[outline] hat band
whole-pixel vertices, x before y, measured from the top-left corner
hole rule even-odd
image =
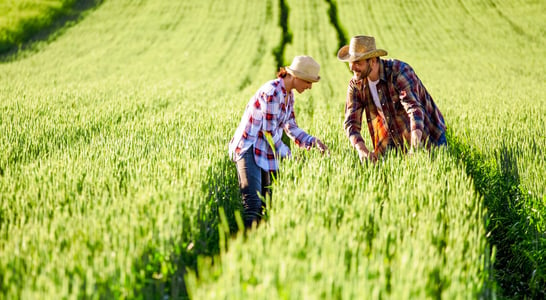
[[[291,74],[301,79],[308,81],[318,81],[320,78],[320,76],[306,73],[290,68],[292,67],[287,67],[286,70]]]

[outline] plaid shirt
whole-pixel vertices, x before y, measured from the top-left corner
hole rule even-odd
[[[308,134],[297,126],[295,119],[294,108],[294,98],[292,90],[288,95],[284,85],[284,81],[280,78],[277,78],[266,83],[258,90],[248,103],[240,123],[234,135],[229,144],[229,155],[233,161],[239,160],[252,145],[253,147],[255,160],[258,166],[267,171],[274,171],[278,170],[278,163],[279,157],[287,157],[291,156],[290,148],[281,141],[283,129],[298,147],[307,148],[313,146],[316,139]],[[267,140],[267,136],[270,136],[275,147],[274,152],[271,148]]]
[[[346,100],[344,128],[353,145],[363,140],[361,133],[362,114],[365,110],[366,118],[374,152],[378,154],[383,154],[390,148],[399,148],[403,150],[411,143],[411,130],[422,130],[422,141],[425,141],[426,146],[437,145],[441,136],[445,132],[446,126],[442,115],[428,92],[409,64],[396,60],[386,60],[380,59],[379,74],[379,82],[377,86],[378,95],[385,118],[381,117],[373,101],[366,79],[358,80],[353,77],[349,83]]]

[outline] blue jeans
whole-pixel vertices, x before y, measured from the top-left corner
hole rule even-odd
[[[263,211],[267,204],[259,196],[271,198],[271,180],[275,172],[269,172],[262,169],[256,164],[254,157],[254,148],[250,147],[246,152],[241,159],[236,162],[239,184],[244,210],[244,224],[246,228],[251,227],[254,222],[259,223],[263,215]]]
[[[445,146],[447,145],[447,141],[446,136],[444,131],[440,137],[437,144],[439,146]]]

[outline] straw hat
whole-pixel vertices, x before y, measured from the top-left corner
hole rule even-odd
[[[294,57],[291,65],[284,68],[288,73],[298,78],[311,82],[317,82],[321,79],[318,75],[320,68],[320,66],[312,57],[303,55],[305,56],[298,56]]]
[[[387,55],[387,51],[380,49],[376,49],[375,41],[374,37],[368,36],[364,36],[360,35],[352,38],[349,45],[345,45],[338,51],[337,56],[339,60],[347,62],[352,62],[366,59],[374,57],[383,56]]]

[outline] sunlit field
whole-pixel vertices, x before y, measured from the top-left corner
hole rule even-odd
[[[47,1],[37,0],[1,0],[0,5],[0,53],[11,52],[15,52],[30,41],[51,38],[62,31],[62,27],[71,21],[76,20],[80,13],[99,2],[102,0],[51,0]]]
[[[304,0],[228,1],[107,0],[74,2],[86,9],[53,33],[0,56],[0,233],[0,299],[140,298],[145,299],[407,299],[542,298],[546,296],[546,128],[546,31],[546,4],[542,1],[341,1]],[[448,127],[448,147],[406,156],[391,153],[376,164],[360,163],[343,130],[345,95],[351,72],[334,54],[356,34],[375,35],[377,46],[413,67],[442,111]],[[321,65],[321,81],[303,94],[296,94],[296,116],[299,126],[324,141],[331,150],[329,157],[291,145],[294,159],[282,161],[265,222],[244,236],[240,230],[241,207],[235,166],[228,158],[227,147],[249,99],[264,82],[274,78],[278,66],[287,65],[298,54],[312,55]]]

